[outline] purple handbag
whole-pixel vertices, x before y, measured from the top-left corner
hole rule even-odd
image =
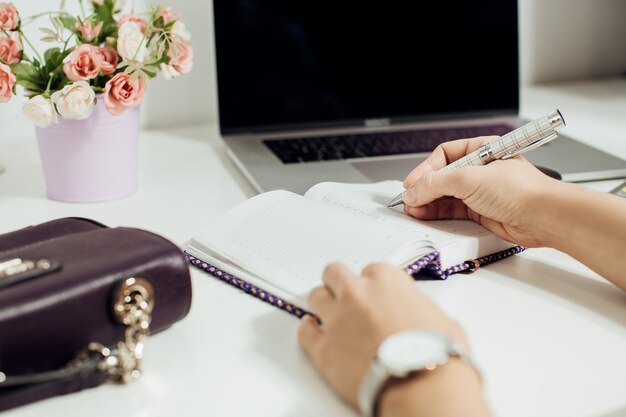
[[[144,342],[149,333],[155,333],[165,329],[186,316],[191,306],[191,280],[186,260],[178,247],[162,237],[143,230],[131,228],[110,228],[89,219],[65,218],[0,235],[0,411],[35,401],[96,386],[108,381],[128,382],[140,376]]]

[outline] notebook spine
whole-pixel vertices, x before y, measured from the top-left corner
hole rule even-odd
[[[248,294],[253,296],[294,316],[301,318],[305,315],[311,313],[295,305],[290,303],[279,297],[231,274],[197,258],[185,251],[185,255],[189,263],[195,267],[204,271],[224,282],[233,286]]]

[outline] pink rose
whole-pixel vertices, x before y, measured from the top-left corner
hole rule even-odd
[[[106,83],[104,91],[104,99],[107,110],[114,115],[120,115],[129,108],[138,108],[142,101],[145,89],[143,80],[139,78],[134,82],[131,81],[131,77],[123,73],[119,73]]]
[[[91,22],[92,21],[88,20],[82,25],[78,22],[75,23],[75,29],[80,32],[82,38],[84,42],[88,43],[92,41],[100,35],[102,29],[103,21],[98,23],[95,28],[92,28]]]
[[[99,49],[99,53],[102,57],[103,61],[101,69],[103,75],[110,75],[114,73],[117,67],[119,58],[116,50],[113,47],[107,46]]]
[[[9,66],[4,64],[0,63],[0,103],[5,103],[11,100],[13,93],[13,89],[15,85],[16,81],[16,77],[11,70]]]
[[[147,22],[142,18],[138,16],[130,14],[124,14],[119,17],[119,19],[117,25],[119,29],[123,24],[127,22],[131,22],[136,23],[139,27],[142,33],[146,34],[145,33],[147,29]]]
[[[20,20],[19,15],[13,3],[0,3],[0,28],[6,31],[10,31],[14,30],[18,27]]]
[[[155,21],[162,17],[164,24],[165,25],[167,25],[171,22],[179,19],[180,15],[172,13],[171,8],[172,7],[166,7],[162,9],[155,15]]]
[[[2,37],[0,40],[0,59],[6,63],[10,65],[18,63],[21,61],[23,47],[19,39],[14,40],[8,37]]]
[[[178,73],[182,74],[186,74],[190,72],[192,68],[193,64],[193,50],[190,44],[183,42],[178,45],[177,51],[177,55],[173,56],[171,48],[168,52],[170,59],[169,65],[175,69]]]
[[[73,50],[64,66],[64,71],[70,81],[85,81],[96,78],[102,69],[103,62],[103,58],[99,51],[100,48],[87,44],[82,44]]]

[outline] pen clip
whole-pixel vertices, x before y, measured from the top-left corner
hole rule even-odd
[[[549,135],[529,144],[526,146],[515,151],[510,153],[508,152],[500,159],[506,160],[527,152],[532,150],[554,139],[558,136],[555,130]]]

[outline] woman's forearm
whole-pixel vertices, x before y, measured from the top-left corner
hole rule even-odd
[[[544,237],[543,241],[544,245],[563,251],[581,262],[622,289],[626,290],[626,200],[615,196],[568,183],[555,183],[539,202],[537,227],[541,228]]]

